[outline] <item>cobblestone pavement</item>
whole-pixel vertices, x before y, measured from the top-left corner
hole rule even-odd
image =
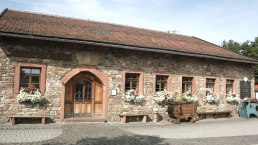
[[[42,127],[35,128],[36,125],[31,127],[27,127],[21,124],[16,127],[9,129],[6,127],[0,127],[0,132],[11,130],[15,131],[21,129],[28,130],[32,129],[41,130],[51,129],[58,130],[62,129],[63,133],[57,137],[53,137],[52,139],[43,141],[30,143],[26,142],[20,143],[20,142],[15,144],[21,144],[28,145],[26,144],[39,145],[57,145],[68,144],[91,145],[170,145],[168,144],[175,145],[223,145],[253,145],[258,144],[258,129],[257,134],[251,135],[247,135],[224,137],[195,138],[187,139],[182,139],[162,138],[158,136],[150,135],[145,135],[137,134],[126,131],[129,128],[142,128],[143,130],[147,128],[156,128],[157,131],[160,128],[171,128],[172,133],[174,127],[184,127],[191,126],[191,124],[183,124],[178,125],[165,123],[155,124],[149,123],[145,124],[137,123],[130,123],[125,125],[114,123],[66,123],[64,124],[52,124],[46,125]],[[213,129],[212,125],[217,123],[215,122],[211,122],[207,123],[202,121],[200,124],[204,124],[211,125],[211,129]],[[232,120],[225,120],[226,124],[232,124]],[[184,133],[194,132],[196,130],[190,130]],[[255,119],[249,123],[254,123],[256,126]],[[15,138],[15,136],[11,135],[10,138]],[[241,121],[238,123],[241,125]],[[222,124],[224,123],[218,122]],[[215,126],[216,128],[219,126]]]
[[[5,144],[12,143],[18,143],[33,142],[37,142],[47,140],[60,136],[63,132],[63,131],[60,125],[55,124],[47,125],[49,126],[30,124],[22,124],[13,126],[7,125],[1,125],[0,128],[0,144],[3,143],[7,143]]]

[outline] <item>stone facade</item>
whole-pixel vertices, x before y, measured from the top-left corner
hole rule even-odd
[[[107,121],[119,121],[118,115],[123,112],[146,113],[150,114],[148,118],[153,119],[152,113],[154,108],[158,108],[161,116],[164,120],[166,117],[166,106],[157,105],[153,99],[154,73],[162,73],[171,74],[172,78],[171,87],[172,93],[181,93],[181,85],[182,76],[191,76],[195,77],[196,85],[196,94],[199,99],[199,103],[198,110],[229,110],[233,111],[233,115],[237,116],[236,104],[227,104],[225,97],[225,79],[230,78],[236,80],[236,95],[240,95],[240,81],[244,76],[248,77],[251,82],[252,90],[254,89],[253,66],[249,64],[201,58],[190,57],[167,54],[128,50],[116,48],[97,47],[95,46],[46,41],[19,39],[1,38],[0,41],[0,95],[0,122],[7,122],[9,115],[21,114],[34,115],[49,115],[55,121],[60,121],[61,103],[61,79],[70,71],[78,66],[85,67],[94,66],[106,76],[108,80],[108,105],[107,110],[108,114]],[[47,64],[46,87],[45,96],[49,103],[42,106],[34,106],[18,103],[13,92],[14,74],[15,76],[14,67],[20,62]],[[144,76],[144,95],[147,101],[141,105],[135,105],[124,102],[121,98],[122,94],[123,80],[122,76],[124,70],[142,71]],[[218,104],[210,104],[203,101],[205,94],[199,90],[205,87],[205,77],[214,77],[218,78],[218,93],[222,101]],[[117,96],[111,96],[111,89],[117,89]],[[253,90],[251,95],[254,95]]]

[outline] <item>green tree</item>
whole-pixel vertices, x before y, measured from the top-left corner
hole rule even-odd
[[[232,40],[226,41],[224,40],[221,45],[221,46],[234,52],[242,54],[240,53],[242,52],[241,49],[242,51],[241,44]]]
[[[251,57],[255,59],[258,59],[258,37],[256,37],[254,41],[251,41],[247,40],[246,42],[240,43],[236,42],[232,40],[227,40],[229,41],[224,40],[221,45],[223,47],[232,51],[246,56]],[[258,64],[255,69],[255,75],[256,81],[258,84]]]
[[[251,42],[252,41],[248,41],[242,44],[244,48],[245,52],[244,50],[244,55],[258,59],[258,36],[257,38],[256,36],[255,41]]]

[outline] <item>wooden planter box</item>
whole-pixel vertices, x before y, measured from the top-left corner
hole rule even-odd
[[[169,117],[174,118],[172,119],[177,119],[178,121],[176,122],[180,123],[180,119],[190,120],[191,122],[195,122],[195,121],[197,118],[197,113],[196,115],[197,107],[195,103],[169,103],[168,106],[168,111]]]

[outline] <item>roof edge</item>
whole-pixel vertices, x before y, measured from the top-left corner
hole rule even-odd
[[[236,54],[246,57],[252,59],[256,59],[248,56],[246,56],[242,55],[244,54],[240,54],[231,50],[218,45],[207,41],[197,37],[193,36],[195,38],[210,44],[213,45],[214,45],[221,48]],[[257,61],[258,61],[258,60],[257,59]]]
[[[0,17],[8,10],[8,9],[9,8],[5,8],[2,12],[1,10]]]
[[[32,39],[49,41],[64,42],[74,43],[81,44],[87,44],[91,45],[104,46],[109,47],[126,49],[135,50],[145,51],[161,53],[166,53],[178,55],[189,56],[202,58],[206,58],[213,59],[230,61],[237,62],[254,64],[258,64],[258,60],[254,60],[254,61],[242,59],[237,59],[226,57],[217,56],[200,54],[194,53],[190,53],[178,51],[168,50],[162,49],[158,49],[143,47],[132,46],[117,44],[108,43],[89,41],[82,40],[68,39],[63,38],[47,37],[31,35],[28,35],[12,33],[0,32],[0,36],[14,37],[21,38]]]

